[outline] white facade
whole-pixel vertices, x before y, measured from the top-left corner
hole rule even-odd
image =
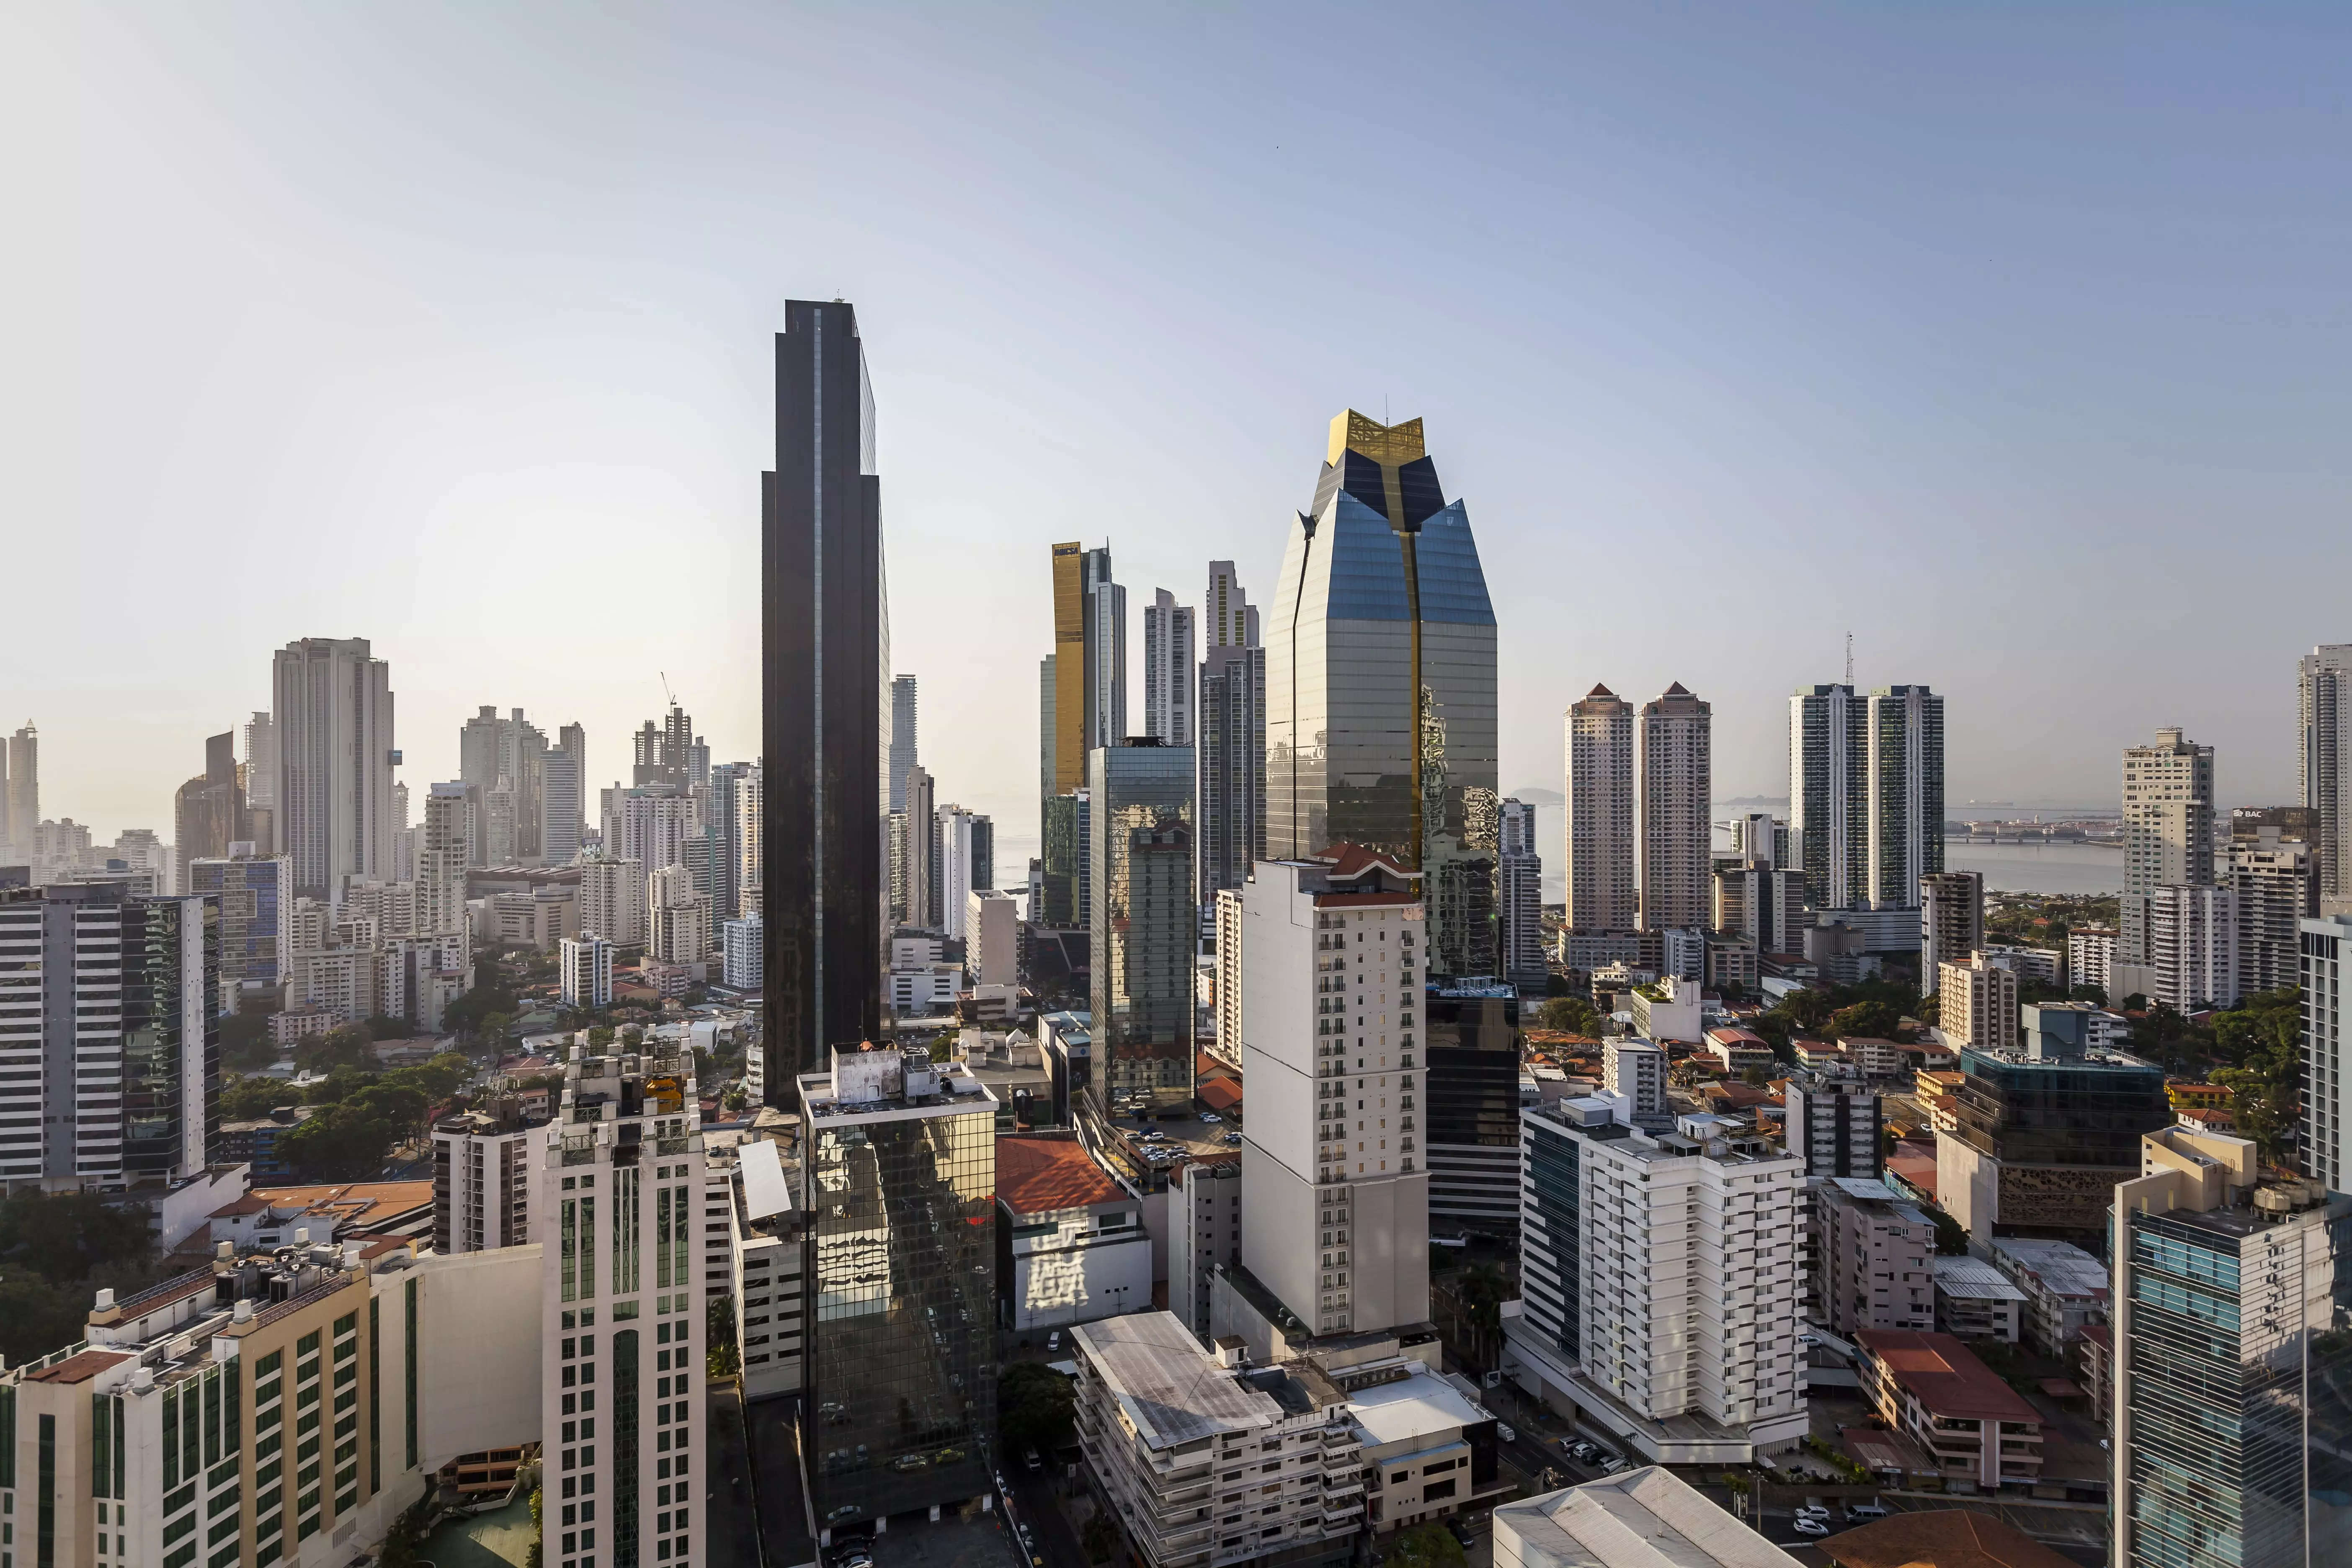
[[[1603,1043],[1603,1087],[1612,1093],[1624,1097],[1634,1118],[1664,1116],[1667,1111],[1666,1089],[1666,1058],[1664,1051],[1652,1041],[1626,1037],[1612,1037]]]
[[[2304,1101],[2298,1141],[2305,1173],[2337,1193],[2352,1186],[2352,916],[2328,915],[2301,921],[2302,949]]]
[[[1148,1308],[1153,1297],[1153,1242],[1143,1227],[1143,1202],[1114,1189],[1104,1202],[1063,1206],[1013,1208],[1002,1192],[1009,1162],[1006,1139],[998,1141],[1001,1222],[1007,1227],[1013,1270],[1009,1285],[1009,1327],[1021,1333],[1063,1327]]]
[[[1668,972],[1654,982],[1635,986],[1629,995],[1635,1032],[1649,1039],[1697,1045],[1705,1036],[1699,984],[1678,973]]]
[[[2111,970],[2116,959],[2119,932],[2105,928],[2077,928],[2070,931],[2068,938],[2068,973],[2070,985],[2096,987],[2103,991],[2109,991]],[[2110,1001],[2121,1000],[2111,995]]]
[[[1635,728],[1636,874],[1642,930],[1701,929],[1708,924],[1712,903],[1711,707],[1675,682],[1662,696],[1643,706]]]
[[[1980,953],[1966,963],[1946,963],[1938,972],[1937,992],[1940,999],[1939,1026],[1954,1046],[1983,1050],[2011,1051],[2017,1049],[2019,1020],[2017,975],[2011,970]]]
[[[1428,1314],[1428,1173],[1418,1152],[1418,1042],[1422,1037],[1426,954],[1421,899],[1405,873],[1349,846],[1337,861],[1260,861],[1243,894],[1243,1073],[1249,1095],[1243,1149],[1244,1200],[1252,1219],[1244,1237],[1244,1267],[1317,1333],[1363,1331],[1425,1321]]]
[[[583,858],[580,865],[579,928],[583,935],[595,935],[618,947],[641,947],[646,939],[647,882],[644,863],[635,858],[612,858],[598,855]]]
[[[963,924],[967,974],[974,985],[1018,985],[1020,979],[1020,920],[1018,901],[1011,895],[1001,891],[972,889],[966,894]]]
[[[1214,1026],[1209,1048],[1218,1058],[1237,1068],[1241,1066],[1244,1027],[1243,1018],[1243,944],[1245,938],[1244,888],[1218,889],[1214,903]]]
[[[1563,1396],[1657,1462],[1700,1462],[1780,1447],[1802,1439],[1808,1427],[1795,1342],[1801,1163],[1783,1152],[1739,1152],[1718,1117],[1681,1116],[1674,1132],[1647,1137],[1623,1121],[1623,1101],[1595,1096],[1522,1111],[1522,1302],[1504,1326],[1524,1386],[1542,1396]]]
[[[1180,1165],[1171,1175],[1167,1199],[1169,1310],[1205,1342],[1210,1331],[1213,1279],[1218,1268],[1238,1265],[1242,1258],[1242,1179],[1238,1160],[1210,1163],[1195,1161]]]
[[[794,1392],[804,1384],[806,1335],[803,1220],[793,1204],[793,1179],[781,1163],[778,1145],[770,1142],[748,1142],[739,1145],[736,1160],[722,1172],[723,1234],[729,1241],[727,1267],[711,1283],[721,1289],[731,1282],[746,1400]]]
[[[649,1039],[645,1057],[586,1056],[580,1047],[566,1069],[558,1121],[541,1131],[530,1205],[534,1237],[541,1248],[540,1344],[545,1562],[578,1568],[699,1559],[705,1403],[701,1226],[705,1173],[691,1057],[656,1054],[670,1043]],[[616,1540],[633,1514],[635,1541]],[[634,1415],[634,1444],[622,1423]]]
[[[1531,804],[1511,799],[1501,802],[1499,820],[1498,909],[1504,975],[1515,984],[1526,986],[1541,985],[1549,970],[1542,942],[1542,861],[1537,851],[1536,807]]]
[[[935,861],[936,901],[945,935],[951,940],[969,940],[968,904],[977,889],[974,879],[974,859],[988,829],[989,818],[952,805],[940,808],[935,818],[938,851]]]
[[[2207,1004],[2221,1007],[2234,1006],[2240,998],[2239,896],[2235,889],[2205,885],[2175,885],[2122,897],[2127,931],[2136,913],[2144,931],[2145,965],[2117,964],[2119,973],[2141,975],[2140,988],[2151,1000],[2165,1002],[2185,1013]]]
[[[756,913],[724,922],[722,979],[725,985],[740,991],[758,991],[763,987],[764,958],[763,918]]]
[[[294,860],[296,889],[313,898],[331,899],[347,878],[391,879],[394,872],[393,772],[395,759],[394,705],[386,662],[373,658],[366,639],[304,638],[279,649],[273,660],[273,709],[279,759],[273,820],[278,847]]]
[[[1636,876],[1635,760],[1634,713],[1631,705],[1598,684],[1586,698],[1570,706],[1566,718],[1564,836],[1567,925],[1580,930],[1633,930],[1639,918],[1639,889]]]
[[[562,942],[561,953],[562,997],[567,1006],[578,1008],[600,1008],[611,1005],[613,992],[613,944],[599,937],[585,936]]]
[[[2237,959],[2242,995],[2280,989],[2299,984],[2300,920],[2317,913],[2315,864],[2312,845],[2280,838],[2275,828],[2263,827],[2257,844],[2234,846],[2230,854],[2226,881],[2237,897]]]
[[[1192,607],[1180,604],[1169,590],[1160,589],[1145,610],[1145,671],[1144,676],[1145,734],[1172,747],[1194,744],[1194,684],[1198,661]]]
[[[518,1119],[504,1121],[481,1113],[464,1113],[436,1122],[432,1133],[435,1165],[434,1250],[439,1254],[458,1254],[526,1245],[531,1240],[529,1212],[531,1131]]]
[[[2122,825],[2124,857],[2118,963],[2132,965],[2153,965],[2145,896],[2169,886],[2203,886],[2214,883],[2214,751],[2185,741],[2179,728],[2159,729],[2155,744],[2127,748],[2123,756]]]
[[[686,842],[699,827],[695,802],[684,795],[632,789],[624,792],[617,802],[617,845],[609,835],[605,847],[625,860],[637,860],[648,874],[686,861]]]

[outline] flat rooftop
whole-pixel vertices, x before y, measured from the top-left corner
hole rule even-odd
[[[1242,1381],[1235,1370],[1220,1366],[1180,1321],[1166,1311],[1127,1314],[1074,1327],[1071,1332],[1148,1447],[1168,1449],[1223,1433],[1255,1431],[1279,1423],[1287,1414],[1273,1396]]]
[[[1936,1289],[1950,1297],[1969,1300],[1997,1300],[2022,1302],[2025,1295],[1994,1266],[1982,1259],[1967,1256],[1937,1256],[1932,1259]]]
[[[1442,1378],[1425,1372],[1402,1379],[1351,1391],[1347,1396],[1369,1445],[1379,1446],[1402,1441],[1448,1428],[1474,1426],[1491,1418]]]
[[[1662,1467],[1647,1467],[1495,1509],[1495,1531],[1511,1531],[1521,1543],[1519,1561],[1528,1568],[1799,1568],[1800,1562]]]

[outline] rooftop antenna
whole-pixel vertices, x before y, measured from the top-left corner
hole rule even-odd
[[[1851,687],[1853,680],[1853,634],[1850,630],[1845,637],[1844,683]]]

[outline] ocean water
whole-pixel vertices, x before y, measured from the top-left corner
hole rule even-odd
[[[1987,890],[2070,895],[2114,894],[2120,892],[2123,858],[2120,849],[2081,844],[2006,844],[1979,846],[1947,839],[1946,863],[1948,868],[1980,872]]]

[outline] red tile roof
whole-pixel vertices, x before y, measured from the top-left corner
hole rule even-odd
[[[109,1368],[132,1357],[130,1352],[89,1348],[52,1366],[26,1374],[26,1381],[56,1384],[78,1384],[87,1382]]]
[[[2041,1544],[1995,1515],[1970,1509],[1906,1510],[1821,1541],[1817,1550],[1842,1568],[2067,1568],[2070,1559]]]
[[[234,1217],[272,1208],[282,1212],[313,1214],[330,1211],[338,1226],[362,1228],[432,1205],[434,1183],[424,1181],[327,1184],[260,1188],[215,1212],[213,1217]]]
[[[1885,1367],[1893,1378],[1934,1416],[1984,1419],[2039,1425],[2042,1418],[2032,1406],[1950,1334],[1908,1331],[1862,1330],[1854,1339]]]
[[[996,1141],[997,1197],[1015,1214],[1041,1214],[1118,1201],[1127,1194],[1096,1165],[1086,1150],[1075,1138],[1001,1137]]]
[[[1228,1079],[1203,1079],[1196,1085],[1196,1097],[1212,1110],[1221,1112],[1229,1110],[1244,1102],[1242,1087]]]

